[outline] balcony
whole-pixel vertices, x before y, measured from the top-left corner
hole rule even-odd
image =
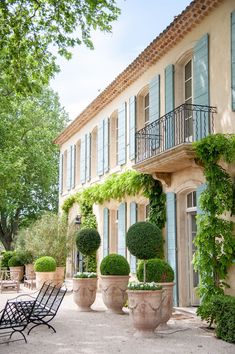
[[[136,133],[136,163],[134,168],[141,172],[150,173],[171,173],[191,166],[195,156],[192,147],[192,142],[199,140],[208,135],[214,133],[214,116],[216,112],[216,107],[188,104],[183,104],[160,118],[144,127]]]

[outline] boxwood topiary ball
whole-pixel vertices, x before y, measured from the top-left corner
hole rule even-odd
[[[156,259],[150,259],[146,261],[146,281],[149,282],[162,282],[160,283],[169,282],[173,282],[174,278],[174,272],[171,266],[165,261],[164,260],[155,258]],[[137,275],[138,280],[142,282],[144,277],[143,275],[144,269],[144,262],[142,261],[138,264]]]
[[[102,275],[129,275],[130,271],[130,267],[128,262],[125,257],[121,256],[123,255],[113,254],[107,255],[109,256],[104,257],[100,265],[100,270]]]
[[[127,233],[126,238],[126,243],[129,250],[131,254],[135,256],[139,259],[148,259],[156,257],[163,258],[163,239],[161,231],[158,227],[149,222],[137,222],[130,227]]]
[[[49,256],[44,256],[37,259],[34,265],[34,268],[35,272],[54,272],[56,269],[56,262],[54,258]]]
[[[100,235],[96,229],[82,229],[78,231],[76,237],[76,244],[79,251],[84,255],[90,255],[94,253],[99,248],[101,241]]]
[[[24,264],[23,259],[21,259],[20,255],[16,254],[14,255],[9,259],[8,264],[9,267],[14,267],[23,266]]]

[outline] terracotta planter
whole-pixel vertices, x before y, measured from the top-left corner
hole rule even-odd
[[[9,267],[11,272],[18,272],[19,274],[19,281],[23,281],[22,280],[24,276],[24,266],[18,266],[14,267]]]
[[[129,279],[129,275],[127,276],[119,276],[115,275],[109,276],[102,275],[100,276],[101,280],[101,285],[102,295],[103,301],[106,306],[110,312],[119,314],[123,314],[122,308],[126,302],[127,298],[127,294],[126,292]]]
[[[128,306],[130,310],[130,316],[136,331],[134,335],[138,337],[150,337],[154,335],[154,331],[161,321],[162,298],[163,290],[127,290],[128,298]]]
[[[33,264],[25,264],[25,273],[27,277],[28,275],[31,276],[35,275],[34,266]]]
[[[90,305],[91,306],[94,302],[96,297],[97,283],[97,278],[73,278],[73,295],[74,301],[77,305],[78,306],[78,310],[82,312],[86,312],[91,311]]]
[[[59,267],[56,267],[55,276],[55,280],[54,278],[55,285],[62,285],[64,281],[65,267],[63,266]]]
[[[163,291],[162,300],[162,305],[161,322],[159,326],[158,325],[157,330],[165,330],[169,328],[169,327],[167,324],[168,320],[170,319],[172,315],[173,305],[173,291],[174,283],[172,282],[168,282],[170,283],[157,283],[162,286]]]
[[[41,288],[44,282],[50,283],[54,284],[55,272],[35,272],[36,274],[36,288],[39,289]]]

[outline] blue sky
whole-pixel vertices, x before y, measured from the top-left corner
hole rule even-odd
[[[121,9],[122,12],[117,22],[113,23],[113,30],[111,34],[97,32],[93,33],[92,39],[95,47],[92,51],[84,46],[77,47],[73,52],[73,57],[69,62],[60,58],[58,62],[62,70],[51,83],[52,88],[59,93],[61,103],[69,114],[71,120],[75,119],[84,108],[121,72],[125,69],[154,38],[168,26],[175,16],[181,13],[190,2],[190,0],[117,0],[117,4]]]

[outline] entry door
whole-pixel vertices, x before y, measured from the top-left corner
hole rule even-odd
[[[195,211],[193,212],[189,212],[188,215],[188,224],[189,254],[189,298],[191,306],[195,306],[199,305],[199,297],[197,296],[196,289],[198,285],[199,281],[199,277],[198,272],[195,271],[192,264],[193,256],[196,250],[196,248],[193,242],[194,239],[196,235],[197,230],[196,219],[196,213]]]

